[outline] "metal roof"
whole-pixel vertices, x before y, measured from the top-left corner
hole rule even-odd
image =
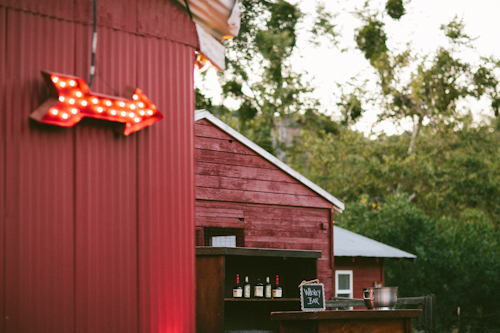
[[[398,249],[385,244],[336,226],[334,226],[334,253],[335,257],[376,257],[380,258],[411,259],[415,259],[416,256],[407,252]]]
[[[238,132],[223,122],[206,110],[195,110],[195,121],[205,119],[209,121],[213,124],[233,137],[241,143],[251,149],[262,157],[275,165],[283,171],[290,175],[334,205],[335,210],[341,213],[345,207],[344,203],[327,192],[294,170],[274,156],[248,139]]]

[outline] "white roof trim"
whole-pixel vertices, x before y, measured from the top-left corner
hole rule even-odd
[[[306,178],[294,170],[274,156],[248,139],[238,132],[223,122],[206,110],[197,110],[195,113],[195,122],[202,119],[206,119],[228,134],[267,160],[272,163],[285,172],[302,183],[334,205],[335,210],[341,213],[345,208],[344,203],[333,196]]]

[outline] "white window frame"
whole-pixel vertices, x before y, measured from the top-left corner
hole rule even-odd
[[[335,273],[335,297],[339,297],[338,294],[350,294],[349,298],[353,298],[353,271],[351,270],[336,270]],[[349,281],[350,289],[340,289],[338,288],[339,284],[339,275],[349,275]]]
[[[236,235],[225,235],[223,236],[212,236],[211,239],[211,246],[214,247],[236,247]]]

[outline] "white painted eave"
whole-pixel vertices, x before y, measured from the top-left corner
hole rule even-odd
[[[197,110],[195,113],[195,122],[202,119],[205,119],[213,124],[261,156],[303,184],[334,205],[335,210],[341,213],[345,208],[345,204],[341,201],[330,194],[299,173],[294,170],[274,156],[248,139],[238,132],[223,122],[206,110]]]

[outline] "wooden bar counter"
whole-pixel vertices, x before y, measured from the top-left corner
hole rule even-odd
[[[340,310],[336,311],[321,311],[307,312],[303,311],[271,312],[271,320],[275,320],[280,322],[280,333],[325,333],[329,332],[348,333],[411,333],[411,319],[422,316],[422,310]]]

